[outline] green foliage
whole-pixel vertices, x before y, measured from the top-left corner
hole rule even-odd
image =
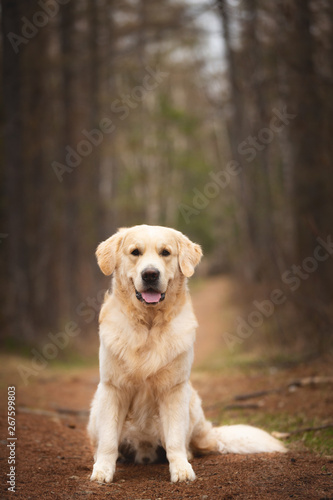
[[[195,198],[197,191],[203,188],[210,179],[208,174],[216,169],[215,165],[207,161],[207,153],[204,145],[206,133],[198,116],[202,113],[203,102],[199,100],[190,108],[186,99],[182,104],[176,103],[177,86],[172,92],[166,93],[163,88],[156,90],[156,104],[150,114],[144,106],[140,113],[140,123],[136,113],[131,114],[126,121],[126,135],[122,135],[122,140],[125,140],[121,150],[125,147],[126,153],[126,163],[118,172],[118,189],[115,197],[112,201],[113,206],[117,206],[121,221],[120,225],[131,225],[135,223],[153,223],[175,227],[203,246],[205,253],[210,252],[216,245],[215,216],[218,199],[210,200],[205,209],[196,210]],[[196,212],[187,222],[179,209],[181,204],[191,207]],[[149,214],[149,209],[152,204],[155,208],[153,220]],[[148,124],[145,129],[141,124],[142,119]]]
[[[157,119],[161,119],[178,128],[183,134],[191,136],[193,134],[197,133],[200,126],[201,125],[199,119],[192,114],[188,113],[185,109],[181,109],[173,105],[170,98],[167,94],[161,93],[159,101],[159,116],[157,116]]]

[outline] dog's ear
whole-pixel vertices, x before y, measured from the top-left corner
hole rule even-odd
[[[187,277],[191,277],[193,275],[195,267],[199,264],[202,256],[202,251],[200,245],[194,243],[181,233],[179,233],[178,241],[179,259],[179,264],[181,272]]]
[[[116,265],[116,258],[117,252],[123,239],[126,228],[120,228],[117,233],[112,236],[98,245],[96,252],[97,261],[100,268],[105,275],[110,275],[114,272]]]

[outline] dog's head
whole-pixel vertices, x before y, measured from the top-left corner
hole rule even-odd
[[[114,271],[123,289],[135,297],[146,306],[155,306],[163,301],[174,284],[183,278],[192,276],[195,268],[201,259],[202,253],[200,246],[192,242],[180,232],[169,228],[157,226],[140,225],[130,228],[122,228],[114,235],[99,245],[96,252],[98,263],[103,273],[110,276]]]

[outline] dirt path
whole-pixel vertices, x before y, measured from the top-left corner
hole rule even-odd
[[[232,455],[222,456],[213,455],[193,460],[193,466],[198,478],[194,483],[175,485],[170,483],[167,464],[144,466],[126,464],[118,466],[114,484],[101,485],[89,482],[92,465],[92,455],[85,433],[89,404],[98,380],[98,368],[63,371],[53,369],[42,372],[35,382],[25,387],[19,383],[17,372],[18,358],[1,358],[2,390],[7,393],[7,385],[16,385],[16,401],[18,408],[16,419],[16,493],[8,492],[6,483],[9,470],[8,458],[10,451],[7,445],[7,424],[4,404],[6,396],[1,399],[1,498],[40,499],[104,498],[134,500],[165,500],[189,498],[205,500],[218,499],[333,499],[333,451],[327,451],[321,455],[307,451],[300,435],[298,440],[290,445],[291,451],[284,456],[263,454],[247,456]],[[271,422],[272,416],[283,414],[300,422],[308,421],[320,423],[332,421],[333,409],[332,386],[328,383],[310,384],[290,390],[290,381],[310,376],[332,376],[332,363],[322,361],[287,370],[273,371],[255,371],[217,374],[194,372],[193,381],[203,399],[207,416],[215,422],[244,421],[269,428],[277,424],[281,431],[279,420]],[[194,305],[201,325],[196,346],[196,364],[200,365],[221,342],[221,329],[228,328],[228,317],[223,316],[223,306],[227,307],[229,285],[228,280],[217,278],[194,290]],[[249,400],[250,405],[239,408],[233,399],[234,395],[263,390],[272,391],[265,395]]]
[[[193,305],[199,325],[196,338],[194,368],[201,365],[215,351],[216,347],[221,345],[223,332],[228,330],[230,326],[232,308],[229,302],[229,299],[232,283],[229,278],[222,277],[213,277],[202,287],[192,293]]]

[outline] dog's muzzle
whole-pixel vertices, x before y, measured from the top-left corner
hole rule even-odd
[[[158,289],[158,284],[160,276],[160,271],[156,268],[152,266],[147,266],[141,273],[141,277],[144,288],[143,292],[136,291],[136,296],[138,300],[147,304],[154,305],[164,300],[165,296],[165,293],[161,293]]]

